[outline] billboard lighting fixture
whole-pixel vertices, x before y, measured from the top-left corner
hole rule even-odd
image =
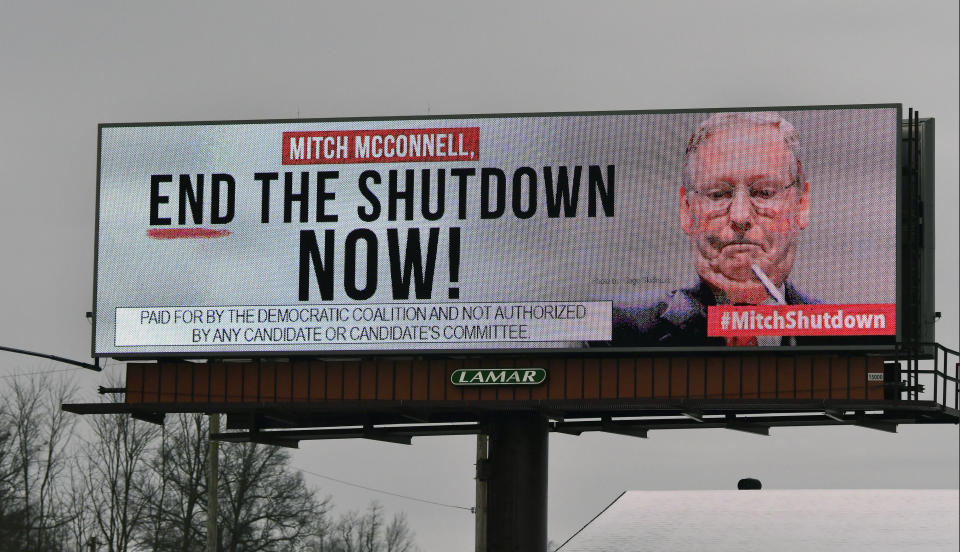
[[[103,369],[99,366],[99,361],[95,357],[95,363],[93,364],[88,363],[65,358],[59,356],[4,346],[0,346],[0,351],[4,351],[9,352],[48,359],[84,368],[98,372]]]

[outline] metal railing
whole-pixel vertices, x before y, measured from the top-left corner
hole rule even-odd
[[[916,357],[893,360],[898,365],[902,381],[886,382],[889,392],[900,394],[900,400],[911,401],[932,401],[945,408],[960,410],[960,352],[936,343],[923,343],[924,348],[932,348],[932,358],[921,359]]]

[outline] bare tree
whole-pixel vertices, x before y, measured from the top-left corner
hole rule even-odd
[[[74,389],[66,379],[52,382],[33,379],[24,382],[15,381],[3,401],[7,406],[5,414],[5,425],[11,428],[4,439],[0,471],[0,477],[3,481],[6,506],[0,507],[4,512],[4,528],[0,530],[7,540],[4,550],[42,551],[63,549],[62,537],[69,522],[65,506],[67,485],[63,485],[68,447],[75,419],[60,409],[60,404],[68,401]]]
[[[85,440],[74,447],[70,440],[77,418],[60,409],[73,392],[69,383],[34,380],[14,383],[0,397],[0,552],[85,552],[90,547],[102,552],[149,550],[160,552],[191,552],[206,547],[206,481],[208,434],[207,417],[199,413],[172,416],[165,427],[153,426],[124,415],[99,415],[82,419],[89,425]],[[375,502],[363,513],[347,512],[335,524],[331,520],[331,499],[319,497],[290,464],[290,456],[285,449],[247,443],[227,444],[220,447],[220,550],[227,552],[414,552],[413,537],[401,513],[386,524],[383,508]]]
[[[329,499],[320,499],[289,466],[289,454],[283,449],[264,445],[223,443],[220,448],[219,492],[220,502],[218,525],[220,529],[221,550],[232,552],[258,552],[317,549],[327,540]],[[179,552],[203,549],[206,539],[206,478],[208,430],[206,417],[197,413],[174,416],[164,440],[151,451],[151,477],[143,485],[142,497],[148,504],[139,534],[139,544],[149,550]]]
[[[382,505],[375,501],[370,504],[366,515],[360,517],[360,524],[359,531],[361,552],[379,552],[380,544],[379,539],[379,535],[383,519]]]
[[[145,484],[145,494],[151,497],[144,513],[145,521],[141,528],[139,542],[149,550],[172,552],[186,552],[204,549],[206,540],[205,518],[207,425],[203,414],[181,414],[174,416],[166,439],[161,440],[161,446],[154,448],[149,462],[151,473],[150,483]]]
[[[36,488],[34,474],[38,467],[38,459],[41,447],[40,443],[41,397],[33,381],[23,384],[15,380],[12,391],[13,408],[12,413],[12,426],[18,475],[17,495],[20,502],[20,525],[17,529],[23,549],[30,549],[33,535],[34,509],[33,502]]]
[[[151,497],[151,503],[153,507],[148,510],[148,527],[141,541],[154,544],[154,550],[161,540],[160,536],[163,530],[166,517],[164,505],[167,499],[167,489],[169,482],[166,476],[167,441],[168,433],[165,423],[160,429],[160,442],[154,453],[153,458],[150,462],[154,474],[160,474],[160,478],[154,477],[145,484],[145,494]]]
[[[223,550],[230,552],[299,549],[303,543],[320,536],[315,533],[325,529],[316,522],[325,518],[329,507],[329,499],[319,500],[303,481],[302,475],[290,469],[288,452],[282,448],[248,443],[225,443],[221,445],[220,492],[221,497],[220,522]]]
[[[80,551],[89,541],[94,530],[89,513],[91,507],[84,483],[84,477],[80,470],[84,468],[79,462],[75,462],[71,469],[71,481],[68,500],[66,506],[69,516],[68,532],[71,538],[73,550]]]
[[[360,548],[359,523],[359,514],[354,511],[350,511],[341,515],[334,527],[334,539],[331,546],[331,552],[359,552]]]
[[[370,504],[365,512],[361,513],[350,511],[341,515],[333,530],[334,538],[329,550],[333,552],[413,552],[417,550],[413,533],[410,529],[403,514],[395,515],[389,524],[384,527],[383,507],[375,501]]]
[[[416,548],[414,541],[414,536],[407,523],[405,514],[401,512],[394,515],[391,521],[384,530],[383,540],[384,542],[384,552],[413,552]]]
[[[143,532],[143,526],[147,521],[147,511],[152,497],[148,495],[150,474],[146,454],[159,433],[159,426],[136,420],[125,414],[95,416],[89,419],[91,434],[78,455],[75,484],[80,488],[79,496],[74,495],[73,504],[82,508],[74,513],[78,517],[83,518],[91,537],[95,535],[108,552],[126,552],[134,543],[135,536]]]
[[[15,438],[13,434],[8,428],[12,427],[16,419],[6,407],[8,401],[0,400],[0,435],[0,550],[11,550],[19,540],[20,530],[23,524],[23,510],[18,491],[20,470]]]

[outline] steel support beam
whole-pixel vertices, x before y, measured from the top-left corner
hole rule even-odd
[[[489,420],[489,454],[490,478],[487,484],[487,532],[486,545],[488,551],[531,552],[545,552],[547,547],[547,504],[548,420],[536,412],[514,412],[494,415]]]
[[[614,434],[640,438],[648,438],[648,429],[637,424],[619,424],[612,422],[608,417],[601,420],[601,431]]]
[[[133,410],[130,415],[135,419],[159,425],[163,425],[165,414],[161,412],[146,412]]]
[[[553,431],[569,435],[576,436],[580,436],[583,432],[582,430],[574,429],[569,428],[563,425],[558,424],[553,427]]]
[[[369,427],[365,427],[363,431],[363,438],[373,440],[398,444],[410,445],[412,441],[412,437],[408,434],[402,434]]]
[[[602,431],[607,433],[640,438],[648,438],[648,430],[640,428],[638,429],[621,428],[611,427],[603,427]]]
[[[299,448],[299,441],[297,440],[279,439],[266,436],[258,432],[254,432],[250,434],[249,441],[253,443],[266,445],[279,446],[287,448]]]
[[[858,416],[855,425],[866,428],[892,433],[897,433],[897,424],[889,421],[876,419],[871,419]]]
[[[769,426],[750,423],[744,423],[735,422],[731,423],[727,423],[725,427],[728,429],[750,433],[763,436],[769,436]]]
[[[729,414],[725,417],[726,421],[725,427],[728,429],[734,430],[765,436],[769,436],[770,426],[754,422],[744,421],[743,417],[738,419],[735,415]]]

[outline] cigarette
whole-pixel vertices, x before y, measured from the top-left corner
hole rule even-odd
[[[757,264],[753,264],[751,268],[754,273],[761,282],[773,299],[780,305],[785,305],[787,304],[784,297],[769,278]]]

